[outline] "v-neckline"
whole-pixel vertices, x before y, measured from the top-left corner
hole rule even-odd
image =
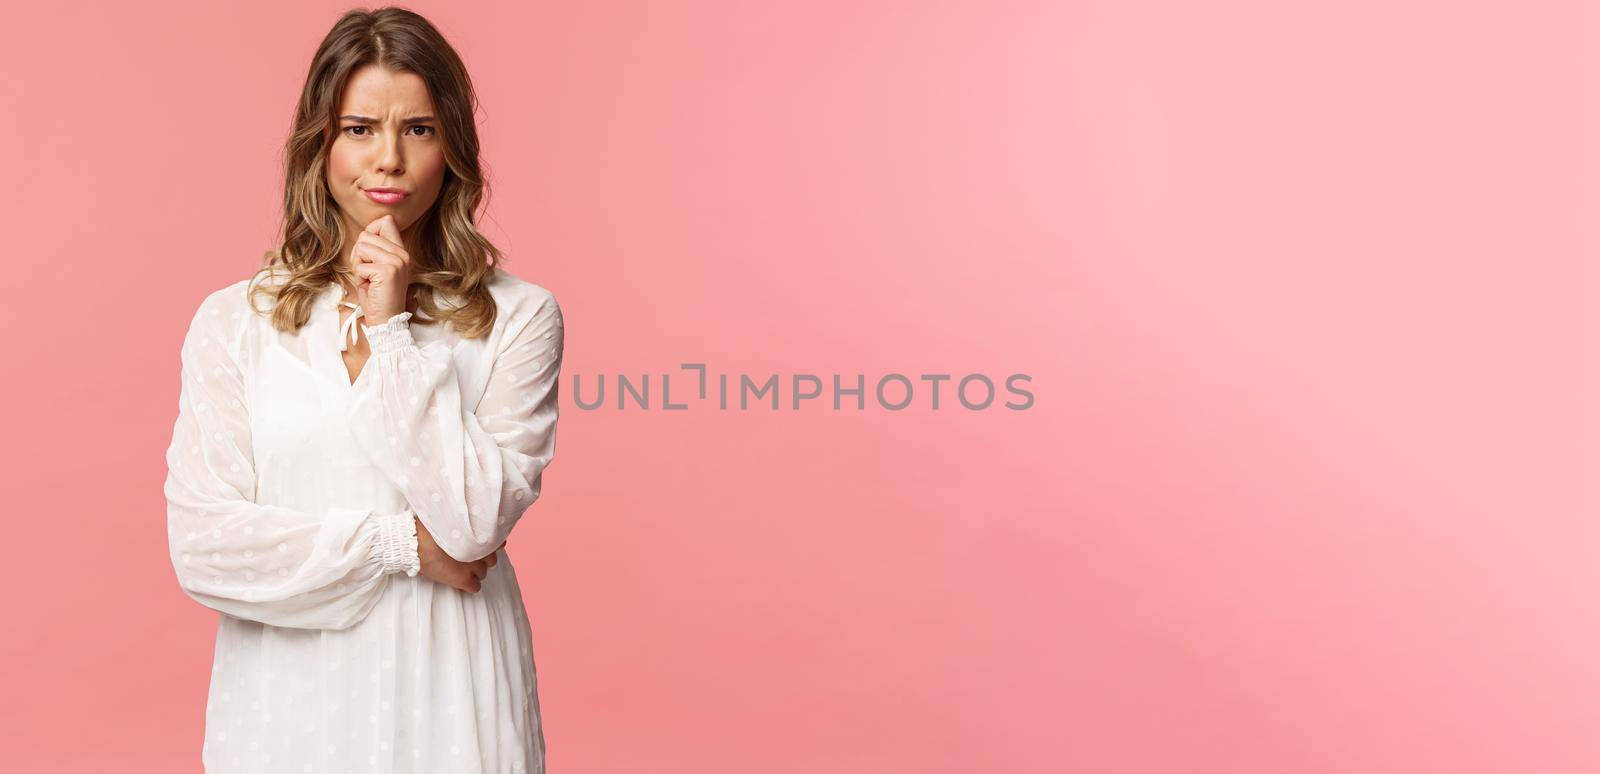
[[[318,299],[314,313],[325,321],[316,330],[316,341],[311,343],[310,349],[319,355],[316,360],[323,363],[327,377],[341,385],[340,394],[352,392],[361,375],[366,373],[373,355],[369,353],[368,357],[356,379],[352,381],[338,342],[348,339],[348,334],[343,334],[343,287],[337,282],[331,282]],[[411,327],[412,334],[420,344],[425,337],[421,330],[424,326]],[[359,320],[357,325],[368,324]]]
[[[359,338],[364,334],[356,329],[362,324],[362,311],[357,305],[346,318],[343,308],[353,303],[340,300],[335,295],[335,303],[332,307],[335,313],[337,337],[341,347],[349,343],[352,338]],[[340,348],[339,353],[340,369],[342,377],[341,382],[351,389],[366,370],[368,363],[372,357],[371,349],[361,363],[361,368],[354,377],[350,377],[350,366],[346,358],[347,350]],[[347,323],[350,327],[346,328]]]
[[[347,394],[353,390],[361,374],[352,382],[339,342],[347,339],[343,330],[342,303],[344,296],[343,287],[337,282],[331,282],[319,297],[314,311],[320,322],[314,327],[315,341],[310,343],[310,349],[317,354],[317,362],[322,363],[325,375],[338,384],[340,394]],[[366,372],[367,364],[363,363],[362,373]]]

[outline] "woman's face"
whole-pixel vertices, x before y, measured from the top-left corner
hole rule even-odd
[[[446,170],[444,147],[433,112],[433,104],[423,79],[414,73],[390,71],[376,64],[358,69],[348,81],[340,104],[337,133],[328,153],[327,185],[351,231],[347,252],[353,245],[354,236],[379,217],[391,213],[405,237],[409,228],[422,219],[438,198]],[[400,193],[387,195],[373,189],[395,189]]]

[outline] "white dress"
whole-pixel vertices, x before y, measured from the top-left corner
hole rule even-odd
[[[550,291],[495,268],[488,287],[499,308],[492,333],[480,339],[463,339],[444,323],[412,325],[409,311],[377,325],[340,320],[341,287],[334,282],[322,293],[308,323],[295,333],[282,333],[249,307],[248,278],[212,293],[198,306],[183,344],[179,410],[167,456],[168,533],[172,563],[184,593],[220,613],[201,758],[209,774],[244,772],[539,774],[545,760],[530,629],[512,563],[502,552],[477,593],[465,593],[417,574],[416,515],[449,555],[467,562],[493,553],[540,494],[542,474],[553,458],[563,337],[562,313]],[[340,349],[361,323],[373,352],[354,384],[350,382]]]

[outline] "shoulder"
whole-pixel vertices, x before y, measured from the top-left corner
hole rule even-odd
[[[248,298],[252,279],[246,278],[206,293],[195,308],[189,323],[189,336],[208,343],[213,340],[232,349],[237,346],[241,331],[245,329],[250,317],[255,314]]]
[[[518,320],[541,320],[560,324],[561,311],[554,293],[545,287],[517,276],[500,267],[495,267],[487,286],[499,309],[497,316],[499,323],[514,323]]]
[[[202,300],[198,311],[205,312],[216,316],[229,315],[249,308],[248,296],[252,279],[246,278],[209,292]]]
[[[203,325],[213,327],[220,326],[226,328],[244,317],[244,313],[250,309],[248,296],[251,279],[243,279],[209,292],[201,299],[192,316],[191,326]]]
[[[513,349],[528,350],[534,347],[553,356],[555,362],[561,359],[564,342],[564,323],[561,310],[554,293],[544,286],[528,281],[497,267],[488,285],[497,305],[496,321],[497,343],[492,348],[498,358]]]

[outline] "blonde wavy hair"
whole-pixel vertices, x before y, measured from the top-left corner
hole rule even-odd
[[[446,172],[438,200],[415,226],[417,249],[410,255],[411,287],[421,313],[412,323],[449,322],[463,338],[478,338],[491,331],[497,310],[486,283],[503,260],[501,252],[476,229],[476,212],[486,193],[475,121],[476,94],[460,57],[434,26],[423,17],[403,8],[355,9],[344,14],[324,38],[313,59],[301,93],[291,133],[285,145],[285,189],[280,244],[267,252],[257,274],[279,277],[278,283],[251,282],[251,306],[263,313],[254,301],[263,294],[272,300],[271,319],[275,328],[292,333],[307,323],[318,296],[342,276],[353,285],[360,281],[341,255],[348,231],[325,180],[328,152],[338,130],[338,108],[350,76],[370,64],[418,75],[429,89],[445,150]],[[439,304],[435,293],[451,299],[450,307]]]

